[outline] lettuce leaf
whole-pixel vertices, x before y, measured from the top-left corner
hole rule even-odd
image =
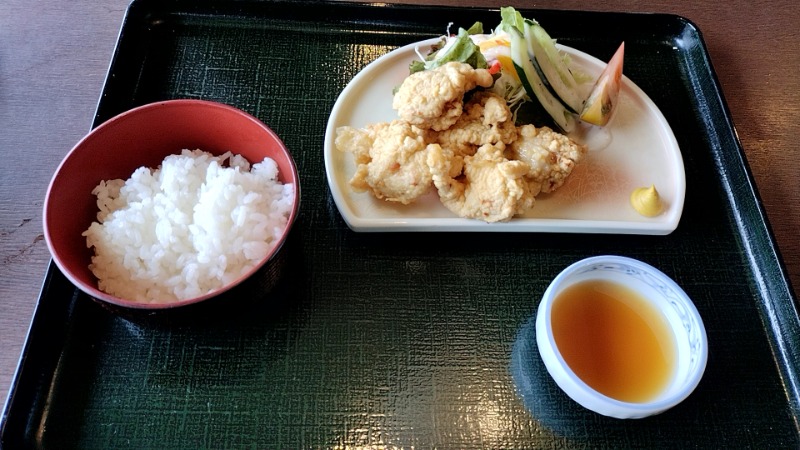
[[[501,7],[500,11],[501,17],[501,22],[496,31],[501,31],[510,32],[513,28],[524,34],[524,22],[525,20],[521,14],[512,7]]]
[[[469,35],[473,35],[482,34],[484,33],[483,28],[483,24],[480,22],[475,22],[470,28],[466,30]]]
[[[487,62],[480,49],[470,38],[470,32],[459,27],[458,35],[449,39],[444,46],[427,56],[424,61],[415,61],[411,63],[409,69],[411,74],[424,70],[428,70],[436,68],[450,62],[455,61],[469,64],[474,68],[487,68]],[[482,33],[482,25],[478,22],[469,29],[474,32],[476,29]],[[475,27],[479,25],[479,29]]]

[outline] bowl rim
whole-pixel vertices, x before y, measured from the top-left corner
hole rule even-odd
[[[582,259],[571,264],[560,272],[551,282],[543,295],[537,311],[536,330],[537,348],[548,372],[562,390],[571,398],[588,409],[607,416],[619,418],[640,418],[660,413],[678,404],[687,398],[696,388],[704,374],[708,358],[708,342],[706,329],[698,310],[686,292],[672,279],[654,266],[633,258],[615,255],[600,255]],[[626,402],[605,395],[592,388],[575,373],[566,362],[558,349],[552,332],[551,315],[553,302],[564,286],[569,284],[568,278],[586,267],[604,263],[616,263],[631,266],[656,278],[674,292],[688,314],[698,327],[700,356],[694,371],[690,372],[682,386],[673,393],[645,402]],[[675,323],[665,316],[671,328],[675,327]],[[644,299],[660,310],[663,309],[646,298]]]
[[[296,163],[284,142],[270,127],[250,113],[230,105],[212,100],[192,99],[172,99],[152,102],[137,106],[115,115],[92,129],[76,143],[72,147],[61,160],[49,182],[43,206],[43,219],[44,237],[53,261],[65,277],[79,289],[91,297],[109,304],[127,309],[153,311],[170,310],[203,302],[229,291],[244,282],[273,259],[283,246],[299,214],[301,195],[299,174]],[[278,144],[280,151],[286,155],[294,182],[294,197],[291,210],[283,231],[267,255],[248,271],[229,284],[201,296],[165,303],[145,303],[121,298],[107,293],[99,289],[96,282],[92,285],[85,283],[73,274],[59,252],[53,246],[49,222],[51,199],[51,192],[58,179],[63,176],[62,171],[76,152],[87,143],[129,117],[154,109],[171,108],[191,108],[198,107],[222,110],[245,119],[263,130]]]

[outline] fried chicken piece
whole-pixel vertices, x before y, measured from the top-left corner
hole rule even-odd
[[[455,124],[449,128],[440,132],[437,137],[437,142],[443,147],[450,148],[456,156],[466,156],[475,154],[478,147],[485,144],[511,144],[517,137],[517,131],[513,118],[513,114],[503,97],[493,93],[484,91],[474,93],[464,106],[464,111]]]
[[[393,108],[397,110],[400,118],[423,129],[432,129],[438,131],[445,130],[454,124],[462,113],[463,107],[463,97],[465,93],[479,87],[490,87],[493,83],[492,75],[485,69],[475,69],[468,64],[457,62],[450,62],[435,69],[417,72],[407,77],[400,86],[393,98]]]
[[[481,146],[474,155],[464,157],[464,176],[452,177],[450,165],[454,155],[451,149],[441,147],[437,144],[433,144],[429,147],[427,162],[433,176],[433,182],[437,189],[442,203],[451,211],[460,217],[480,219],[489,222],[507,221],[517,214],[521,214],[533,206],[534,198],[523,178],[529,169],[526,163],[519,161],[510,161],[503,156],[504,144],[493,145],[489,144]]]
[[[337,128],[336,147],[340,150],[354,153],[357,169],[350,183],[354,190],[361,192],[371,190],[378,199],[407,204],[412,202],[429,191],[432,185],[432,177],[427,165],[427,132],[404,121],[396,120],[369,125],[364,129],[345,127]]]
[[[529,167],[529,171],[525,177],[529,184],[530,189],[536,196],[539,192],[549,193],[554,191],[561,186],[577,164],[583,157],[586,152],[586,147],[576,143],[566,136],[546,127],[537,128],[532,125],[525,125],[519,128],[519,138],[506,149],[506,158],[525,162]]]

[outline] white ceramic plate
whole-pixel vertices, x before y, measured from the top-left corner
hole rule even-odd
[[[377,199],[370,193],[354,193],[348,183],[356,168],[351,154],[338,151],[335,147],[336,129],[341,126],[363,127],[370,123],[395,120],[398,114],[392,108],[392,91],[408,74],[408,63],[417,58],[416,47],[425,55],[439,39],[432,39],[402,47],[380,57],[357,74],[340,95],[333,108],[327,125],[324,146],[324,155],[327,178],[335,202],[347,225],[356,231],[463,231],[605,233],[666,235],[677,227],[683,210],[685,191],[685,175],[682,157],[672,130],[661,113],[649,97],[630,80],[624,76],[617,110],[606,128],[591,127],[582,139],[590,146],[586,157],[575,169],[564,185],[554,193],[537,196],[534,208],[526,214],[502,223],[490,223],[457,217],[440,203],[435,190],[411,205],[396,204]],[[655,185],[665,202],[665,212],[654,218],[641,217],[630,205],[629,198],[634,188]],[[572,66],[595,77],[605,68],[605,63],[580,51],[559,45],[560,49],[571,55]]]

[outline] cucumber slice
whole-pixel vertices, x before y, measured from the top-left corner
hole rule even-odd
[[[574,130],[576,125],[576,118],[547,88],[534,67],[528,54],[524,37],[518,30],[514,29],[509,32],[511,47],[511,54],[515,69],[525,90],[530,98],[536,98],[555,122],[563,131],[568,133]]]
[[[583,100],[578,92],[577,82],[564,61],[562,55],[556,47],[553,40],[545,30],[537,22],[526,20],[524,28],[529,57],[534,58],[545,77],[545,80],[564,104],[577,114],[583,107]]]

